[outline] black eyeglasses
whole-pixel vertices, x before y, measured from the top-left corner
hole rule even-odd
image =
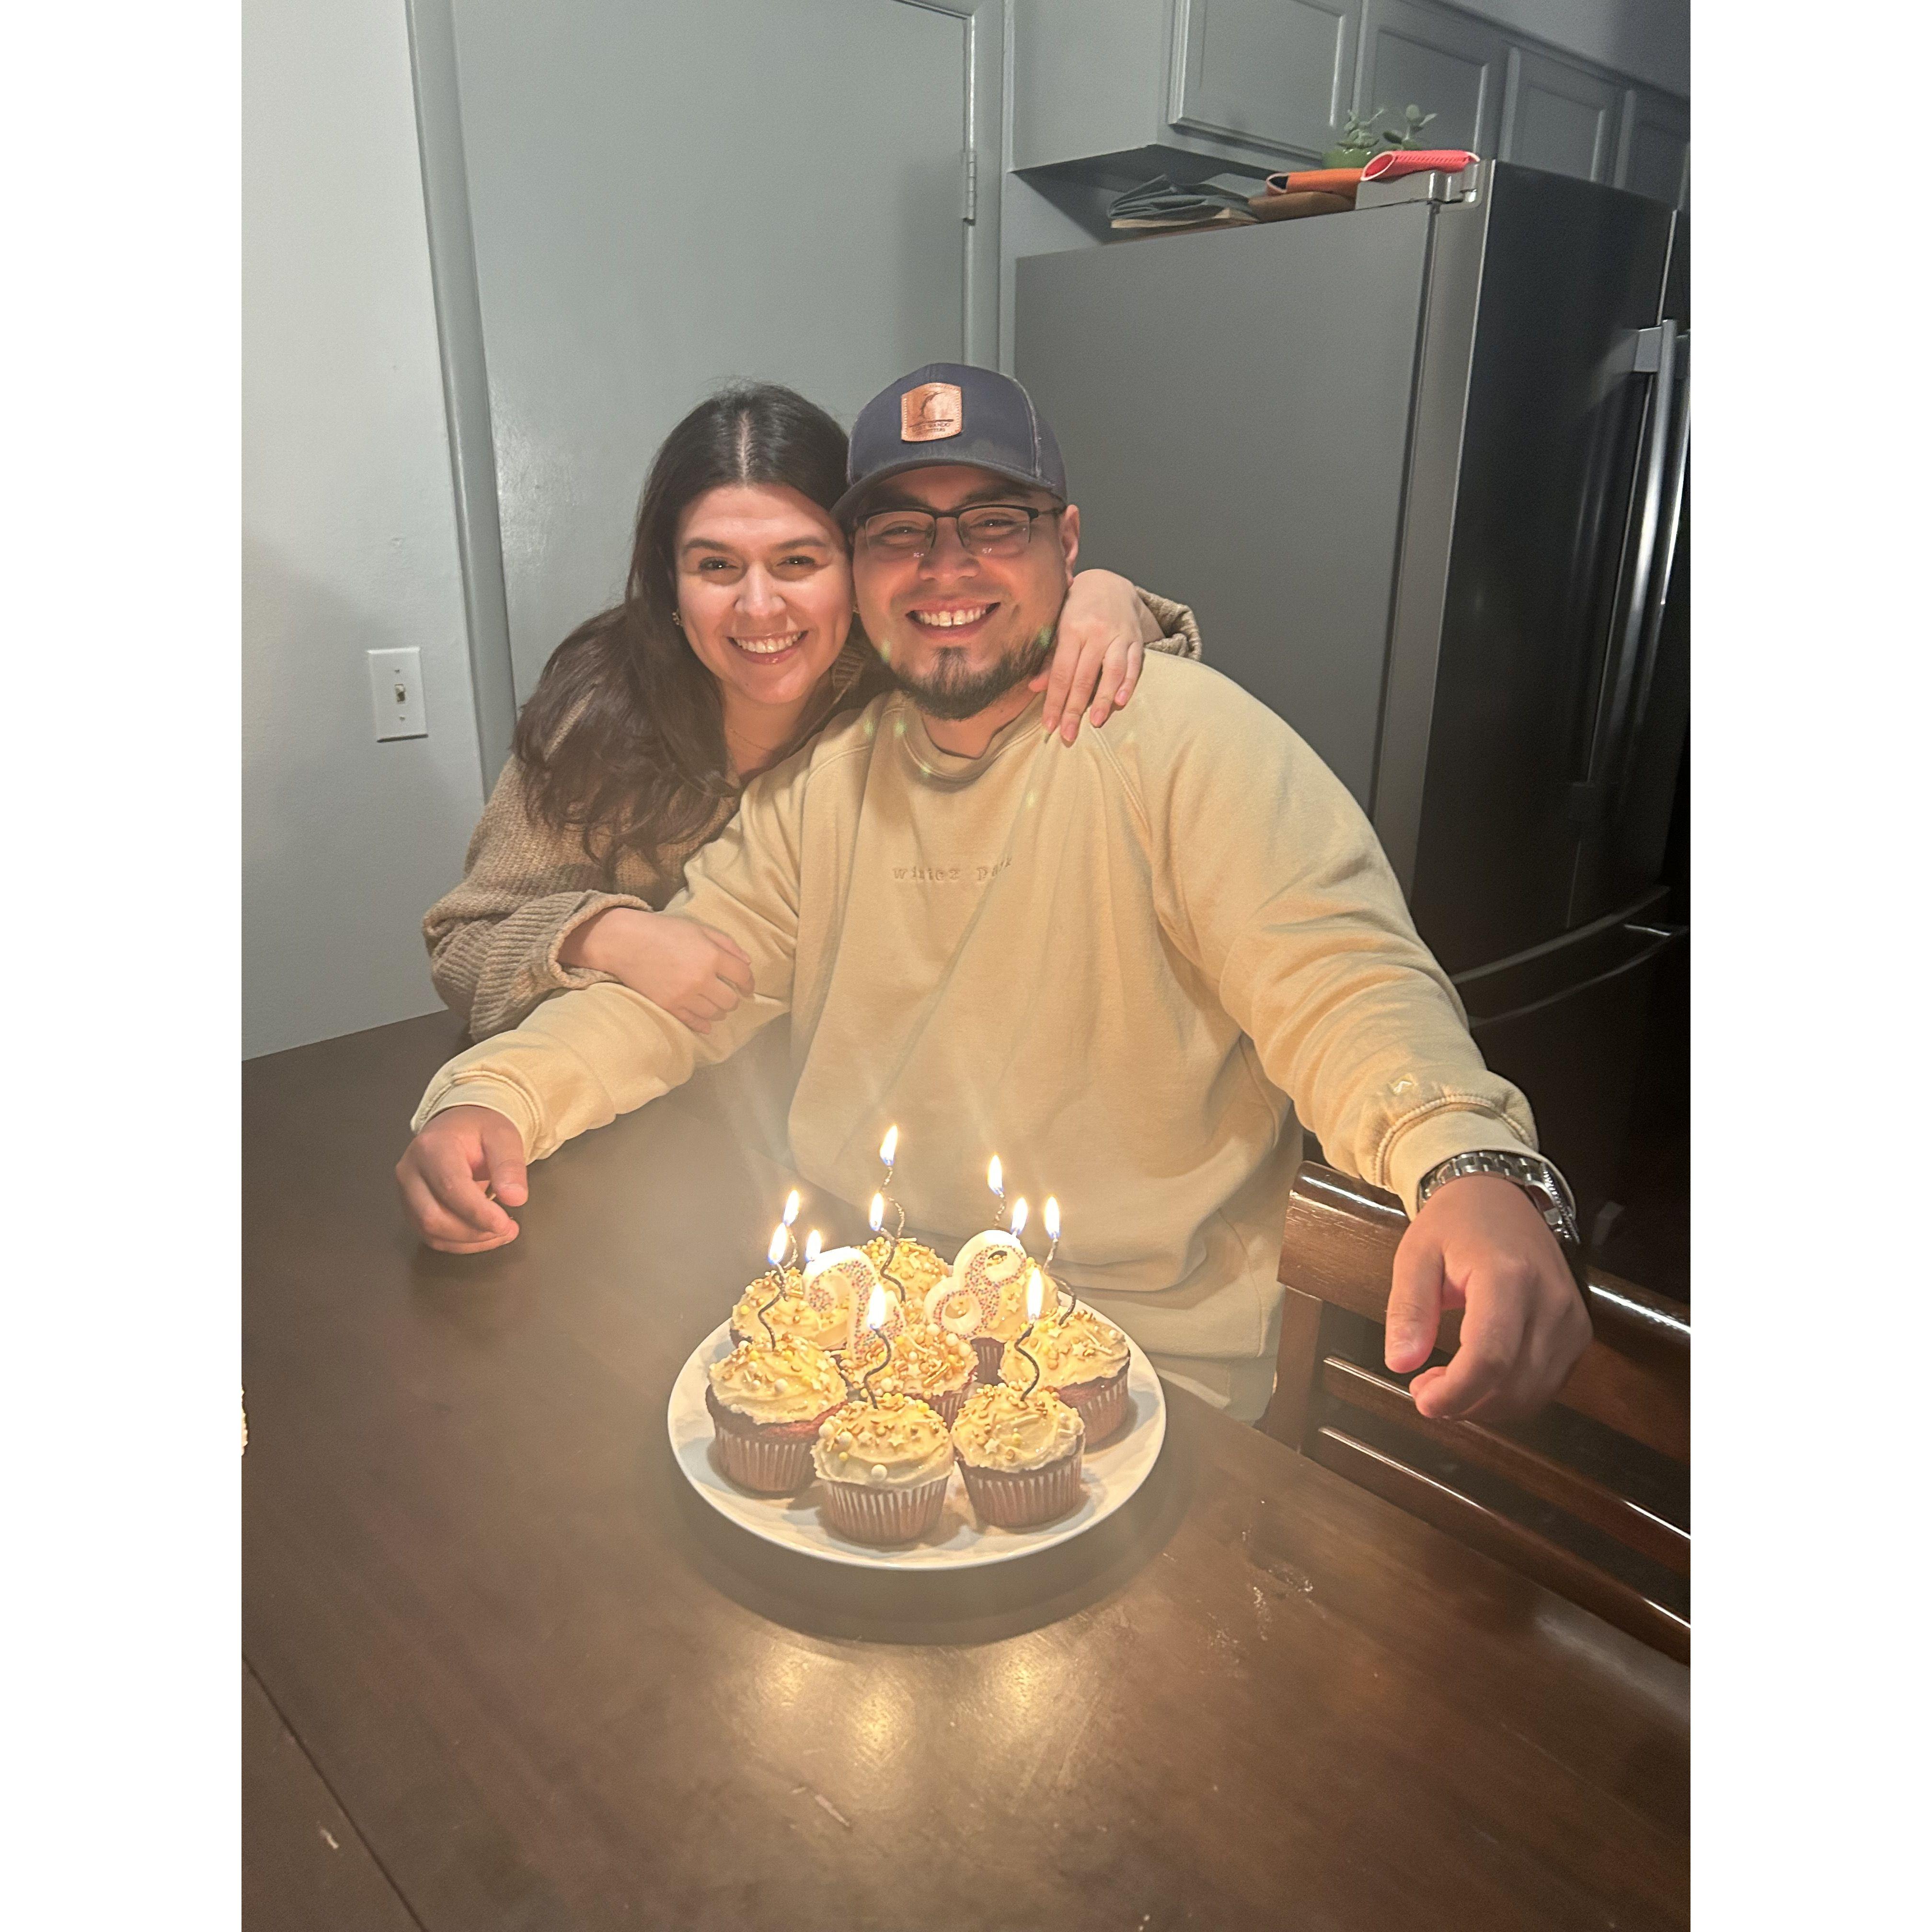
[[[1035,519],[1062,514],[1064,506],[1044,510],[1016,505],[982,504],[954,512],[936,513],[916,509],[888,509],[862,518],[859,527],[866,547],[891,556],[915,559],[928,554],[936,543],[939,524],[952,520],[962,547],[974,554],[992,556],[1016,556],[1028,549]]]

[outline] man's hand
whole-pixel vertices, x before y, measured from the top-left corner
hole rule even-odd
[[[754,991],[751,961],[724,933],[696,921],[619,906],[605,910],[571,932],[558,952],[562,963],[606,972],[658,1005],[700,1035]]]
[[[1406,1374],[1424,1363],[1434,1346],[1443,1309],[1464,1310],[1459,1347],[1448,1365],[1427,1369],[1408,1384],[1421,1414],[1439,1419],[1509,1420],[1534,1413],[1556,1393],[1592,1336],[1589,1319],[1556,1240],[1524,1191],[1502,1177],[1477,1174],[1448,1181],[1432,1194],[1403,1237],[1395,1258],[1386,1330],[1385,1363],[1391,1372]]]
[[[1127,702],[1140,674],[1146,643],[1160,638],[1160,627],[1128,580],[1111,572],[1095,569],[1078,572],[1072,579],[1056,627],[1054,654],[1049,665],[1030,680],[1029,689],[1046,692],[1042,722],[1048,736],[1058,730],[1066,744],[1073,743],[1084,710],[1096,729]]]
[[[496,1248],[515,1239],[520,1229],[504,1206],[520,1206],[527,1198],[526,1169],[520,1135],[508,1118],[488,1107],[461,1104],[435,1114],[406,1148],[394,1172],[407,1215],[428,1246],[444,1252],[467,1254]]]

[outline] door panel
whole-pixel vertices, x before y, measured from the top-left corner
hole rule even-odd
[[[1169,112],[1172,125],[1200,134],[1233,136],[1287,153],[1314,157],[1331,144],[1353,82],[1362,0],[1182,0]]]
[[[1410,103],[1436,116],[1420,138],[1427,147],[1464,148],[1486,156],[1493,154],[1508,46],[1501,35],[1465,15],[1408,4],[1407,0],[1365,0],[1360,82],[1354,98],[1357,111],[1365,115],[1379,106],[1396,122]]]
[[[1688,202],[1690,122],[1688,108],[1682,102],[1640,88],[1631,88],[1625,96],[1615,178],[1618,186],[1680,208]]]
[[[1620,90],[1609,80],[1553,57],[1520,49],[1510,50],[1499,156],[1521,165],[1599,182],[1609,182],[1614,164]]]
[[[526,698],[550,653],[572,628],[621,593],[637,500],[651,454],[675,422],[706,394],[734,377],[784,381],[848,422],[867,396],[907,368],[963,354],[965,26],[959,19],[886,0],[457,0],[455,23],[462,123],[494,434],[505,576],[518,698]]]
[[[1625,535],[1652,379],[1634,368],[1636,332],[1657,321],[1673,215],[1654,202],[1501,163],[1493,170],[1410,902],[1421,934],[1452,973],[1478,967],[1548,941],[1570,925],[1575,860],[1582,830],[1574,789],[1588,775],[1604,664],[1618,607]]]

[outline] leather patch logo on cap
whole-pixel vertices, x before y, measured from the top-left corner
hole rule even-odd
[[[902,441],[917,442],[950,438],[961,434],[963,423],[963,402],[960,387],[950,383],[932,382],[906,392],[902,397]]]

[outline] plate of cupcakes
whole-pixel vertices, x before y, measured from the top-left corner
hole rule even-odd
[[[1152,1364],[1125,1334],[1054,1282],[1012,1235],[995,1231],[973,1237],[950,1265],[922,1243],[878,1235],[864,1248],[806,1249],[802,1268],[782,1265],[783,1228],[774,1238],[771,1272],[746,1288],[729,1317],[692,1352],[674,1384],[666,1418],[673,1454],[687,1480],[712,1508],[763,1540],[825,1561],[862,1568],[944,1569],[1008,1562],[1076,1537],[1120,1508],[1152,1470],[1165,1435],[1165,1400]]]

